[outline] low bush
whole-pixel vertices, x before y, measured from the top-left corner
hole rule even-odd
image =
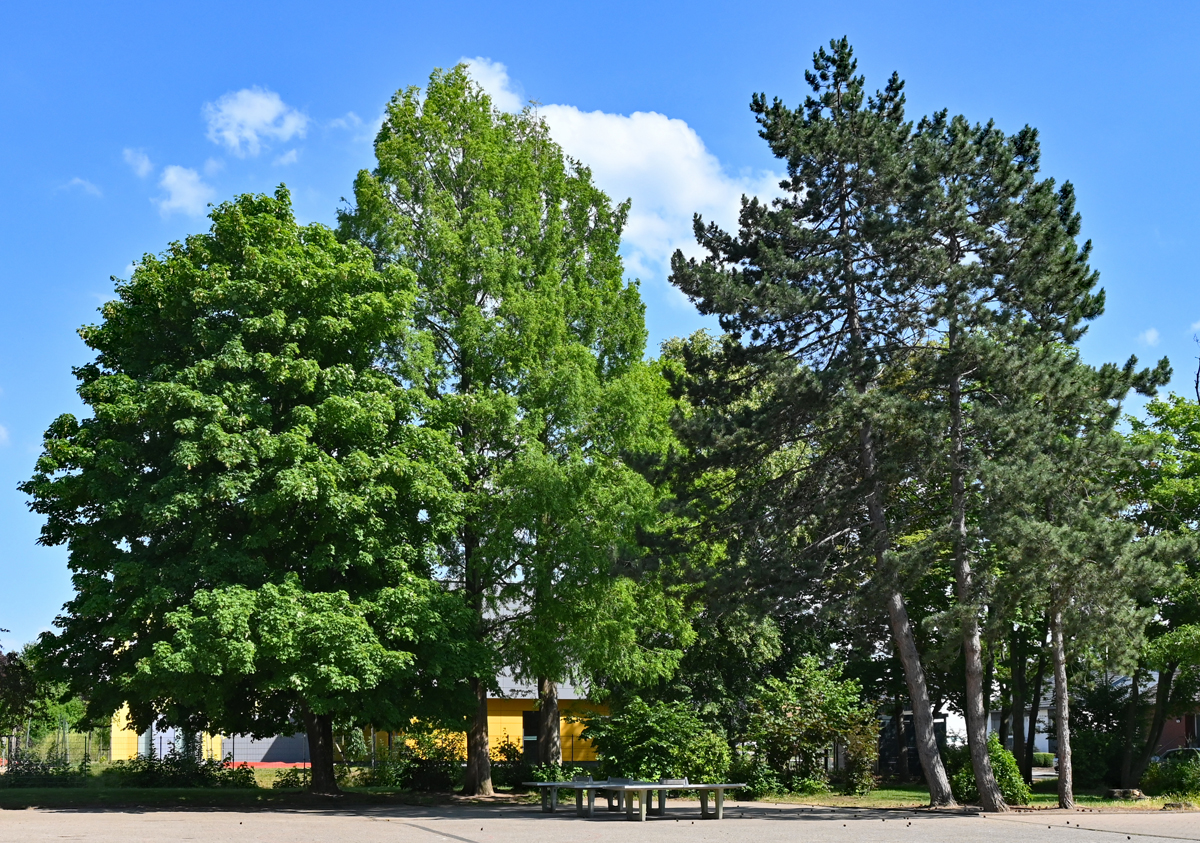
[[[311,773],[309,768],[292,767],[280,769],[277,773],[271,785],[273,789],[295,789],[308,788],[311,783]]]
[[[988,752],[995,778],[1005,802],[1012,805],[1023,805],[1031,802],[1032,794],[1022,777],[1014,756],[1000,744],[998,736],[994,733],[988,736]],[[977,804],[980,799],[968,747],[964,745],[946,750],[945,761],[953,794],[958,801]]]
[[[1073,730],[1071,734],[1072,771],[1074,782],[1077,787],[1092,788],[1104,785],[1115,787],[1119,785],[1122,741],[1118,735],[1090,730]]]
[[[1200,796],[1200,759],[1191,758],[1187,759],[1171,759],[1151,763],[1140,781],[1141,789],[1150,796],[1165,795],[1184,797]]]
[[[8,765],[4,774],[0,776],[0,788],[61,787],[76,787],[84,785],[89,775],[90,769],[89,761],[85,759],[77,765],[70,765],[62,755],[50,754],[43,758],[39,757],[35,751],[15,752]]]
[[[1033,755],[1033,766],[1038,767],[1053,767],[1056,761],[1054,753],[1044,752],[1035,752]]]
[[[245,764],[235,765],[230,755],[222,759],[200,759],[190,754],[181,753],[173,749],[161,757],[142,757],[112,763],[101,774],[102,779],[115,786],[157,788],[215,787],[256,788],[257,784],[252,768]]]
[[[645,702],[635,696],[613,715],[592,717],[586,721],[583,737],[593,742],[601,761],[601,769],[606,775],[655,781],[661,778],[687,778],[694,782],[724,781],[730,767],[731,755],[724,737],[707,727],[697,716],[693,707],[683,702]]]
[[[589,775],[588,771],[582,767],[570,765],[548,764],[539,764],[529,768],[531,777],[528,781],[546,782],[569,781],[578,776]],[[573,791],[565,789],[559,789],[558,794],[559,801],[569,802],[574,799]]]
[[[522,782],[532,780],[531,766],[525,757],[523,748],[506,736],[492,748],[492,762],[491,766],[493,782],[496,786],[505,787],[520,788]]]
[[[735,782],[746,782],[746,787],[739,790],[738,798],[757,800],[769,796],[787,793],[787,788],[776,773],[765,761],[752,754],[744,754],[732,763],[729,773],[730,781]]]
[[[756,698],[750,701],[747,737],[755,752],[789,791],[797,793],[814,793],[828,788],[827,758],[832,747],[839,744],[845,749],[845,768],[834,772],[845,792],[855,794],[867,793],[875,785],[874,772],[878,757],[878,722],[873,705],[863,700],[860,683],[842,677],[838,667],[823,669],[816,658],[806,656],[796,664],[784,679],[768,678],[757,690]]]

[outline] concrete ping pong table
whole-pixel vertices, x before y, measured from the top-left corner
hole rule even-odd
[[[724,791],[744,787],[745,783],[692,784],[686,779],[663,779],[658,782],[648,782],[629,779],[611,778],[604,781],[594,781],[589,777],[560,782],[523,782],[524,786],[540,788],[542,812],[553,813],[557,810],[558,789],[575,790],[576,812],[578,816],[595,817],[595,796],[600,791],[608,796],[608,811],[625,809],[627,820],[646,821],[647,815],[666,816],[667,790],[695,790],[700,794],[702,819],[723,819]],[[658,808],[654,810],[652,803],[655,790],[658,794]],[[714,811],[709,810],[709,794],[714,794]],[[638,806],[636,814],[633,807],[635,796]],[[586,793],[586,806],[583,801]]]

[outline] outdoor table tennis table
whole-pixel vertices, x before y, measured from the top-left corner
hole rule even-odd
[[[620,810],[623,802],[627,820],[645,821],[647,815],[666,816],[667,790],[693,790],[699,792],[702,819],[722,819],[725,790],[746,787],[745,783],[690,783],[685,779],[653,782],[619,779],[598,781],[580,779],[560,782],[524,782],[524,786],[540,788],[542,812],[553,813],[557,810],[559,789],[574,790],[577,816],[595,817],[595,796],[600,791],[609,796],[609,810]],[[657,811],[651,804],[656,790],[659,798]],[[709,794],[714,795],[714,810],[709,810]],[[634,812],[634,795],[639,808]],[[618,804],[613,808],[614,795]]]

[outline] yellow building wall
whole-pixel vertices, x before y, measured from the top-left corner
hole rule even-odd
[[[113,715],[111,727],[111,757],[112,761],[125,760],[130,760],[138,756],[138,734],[135,729],[128,725],[129,710],[127,705],[123,705],[121,709]]]
[[[121,709],[113,715],[111,723],[111,757],[113,761],[135,759],[138,754],[138,742],[139,734],[134,727],[129,724],[129,710],[127,705],[123,705]],[[201,736],[201,750],[204,758],[223,758],[223,736],[204,733]]]
[[[497,757],[497,746],[508,740],[522,747],[524,736],[523,713],[537,710],[537,701],[533,699],[502,699],[494,698],[488,700],[488,721],[489,743],[493,757]],[[560,701],[560,728],[563,762],[596,761],[595,748],[591,742],[581,737],[585,724],[570,720],[571,715],[608,714],[607,706],[581,701]]]

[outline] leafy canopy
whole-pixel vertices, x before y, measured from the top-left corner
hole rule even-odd
[[[164,713],[176,724],[265,734],[289,728],[304,710],[319,714],[354,711],[394,723],[425,686],[451,693],[465,652],[454,641],[455,614],[430,581],[430,544],[453,516],[455,501],[449,480],[458,465],[444,435],[414,421],[421,415],[419,397],[378,364],[386,344],[405,343],[414,279],[399,266],[377,271],[370,253],[319,225],[299,226],[283,187],[273,197],[244,195],[212,210],[212,228],[143,261],[102,310],[103,322],[80,330],[97,359],[75,371],[90,418],[59,417],[48,430],[34,477],[22,486],[45,521],[40,542],[67,545],[76,593],[41,646],[60,675],[87,698],[97,720],[128,702],[139,727]],[[417,660],[413,654],[431,648],[439,657]]]

